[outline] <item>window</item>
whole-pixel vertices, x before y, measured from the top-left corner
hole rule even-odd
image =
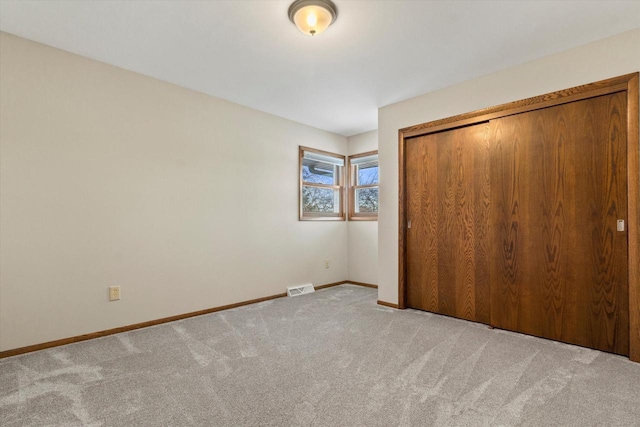
[[[349,220],[378,220],[378,214],[379,176],[378,155],[377,151],[369,152],[349,157],[350,184],[349,200]]]
[[[299,155],[300,161],[300,220],[345,220],[344,203],[344,173],[345,157],[340,155],[304,147],[300,147]]]

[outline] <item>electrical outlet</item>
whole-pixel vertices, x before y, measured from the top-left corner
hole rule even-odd
[[[329,259],[325,259],[324,262],[324,266],[326,269],[330,268],[330,261]]]
[[[120,300],[121,298],[120,286],[110,286],[109,289],[109,300],[112,301]]]

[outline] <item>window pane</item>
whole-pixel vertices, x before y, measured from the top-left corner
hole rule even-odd
[[[358,181],[357,185],[361,185],[378,184],[378,170],[379,170],[377,162],[373,165],[357,165]]]
[[[338,177],[337,170],[338,166],[323,162],[307,159],[303,159],[302,178],[304,182],[316,183],[332,185],[337,185],[338,181]]]
[[[355,191],[356,195],[355,196],[356,201],[355,206],[355,213],[378,213],[378,187],[373,187],[369,188],[357,189]]]
[[[302,195],[303,213],[339,213],[339,190],[325,188],[321,188],[306,186],[302,186]]]

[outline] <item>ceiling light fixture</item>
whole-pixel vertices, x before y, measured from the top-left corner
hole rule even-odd
[[[294,23],[299,30],[305,34],[313,36],[321,33],[327,29],[337,18],[337,9],[334,3],[329,0],[296,0],[290,6],[288,12],[289,19]]]

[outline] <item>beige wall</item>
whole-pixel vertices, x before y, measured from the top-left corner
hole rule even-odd
[[[347,222],[298,221],[298,144],[344,154],[348,153],[346,138],[309,127],[3,33],[0,42],[0,351],[285,292],[285,287],[308,282],[323,284],[343,280],[348,277]],[[122,301],[107,301],[107,286],[122,286]],[[323,259],[331,259],[331,269],[325,269]]]
[[[378,284],[378,221],[349,221],[348,226],[348,255],[349,259],[348,272],[348,279],[354,281],[371,284]],[[370,151],[374,151],[378,149],[378,131],[371,131],[357,135],[348,138],[348,155],[354,155]]]
[[[634,30],[616,36],[553,55],[431,93],[379,109],[379,143],[380,165],[382,179],[380,198],[379,231],[379,299],[396,304],[398,302],[398,129],[517,100],[638,71],[640,70],[640,30]]]

